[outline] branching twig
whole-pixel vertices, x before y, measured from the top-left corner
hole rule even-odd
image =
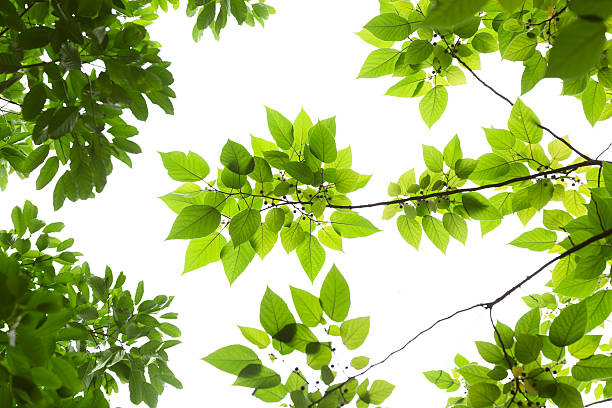
[[[607,402],[612,402],[612,398],[607,398],[602,400],[590,403],[585,405],[585,407],[587,407],[602,403]]]
[[[481,307],[490,310],[496,305],[520,288],[524,284],[532,279],[552,264],[597,241],[612,235],[612,229],[609,229],[586,240],[562,253],[549,261],[508,290],[492,301],[479,303],[473,305],[456,311],[449,315],[438,320],[412,337],[397,349],[391,352],[383,359],[371,365],[364,370],[350,377],[343,382],[327,390],[325,394],[319,399],[310,404],[309,407],[312,407],[322,400],[327,395],[342,387],[351,380],[366,373],[371,369],[386,362],[392,356],[402,351],[409,345],[424,334],[428,332],[441,323],[451,319],[458,315]],[[612,399],[599,401],[589,405],[592,405],[608,401]]]

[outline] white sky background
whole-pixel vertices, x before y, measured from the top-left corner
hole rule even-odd
[[[454,134],[460,134],[464,156],[475,158],[489,149],[481,127],[505,127],[511,107],[468,76],[468,85],[449,88],[449,104],[441,120],[429,131],[418,115],[418,99],[401,99],[382,95],[397,79],[355,79],[366,56],[373,48],[353,34],[378,13],[377,1],[271,1],[277,12],[266,24],[266,29],[236,26],[233,18],[217,43],[208,32],[197,45],[190,37],[194,19],[187,19],[182,10],[164,15],[150,28],[152,38],[163,43],[162,57],[172,62],[176,95],[174,116],[167,116],[157,107],[151,108],[148,122],[137,123],[141,134],[135,139],[145,152],[133,158],[133,170],[117,162],[104,192],[95,199],[66,204],[55,214],[51,205],[52,188],[35,192],[35,176],[25,182],[12,178],[0,204],[1,228],[10,227],[10,209],[28,199],[39,205],[41,220],[66,222],[65,237],[76,237],[75,248],[100,275],[107,264],[117,273],[123,269],[129,278],[125,287],[135,289],[138,280],[145,279],[145,299],[162,293],[177,296],[170,311],[178,311],[183,344],[170,350],[170,365],[184,385],[182,392],[169,387],[160,398],[159,407],[257,407],[270,406],[250,396],[250,389],[230,386],[235,379],[199,359],[224,345],[245,342],[235,324],[259,328],[259,303],[267,284],[290,303],[289,284],[317,294],[324,276],[334,262],[350,283],[352,304],[349,318],[371,315],[371,329],[367,342],[354,353],[333,360],[343,368],[353,356],[366,355],[375,363],[438,318],[475,303],[491,300],[550,259],[550,255],[538,254],[505,245],[523,231],[515,216],[481,240],[478,223],[472,221],[466,247],[452,239],[445,257],[424,236],[418,253],[401,239],[393,221],[381,221],[382,207],[360,212],[385,231],[370,237],[344,241],[344,253],[328,250],[326,263],[313,288],[294,254],[286,255],[280,244],[261,262],[258,257],[230,289],[220,263],[181,276],[187,241],[164,241],[175,216],[157,197],[175,189],[180,184],[169,179],[156,151],[191,150],[203,156],[213,168],[219,165],[219,152],[228,137],[250,147],[249,134],[269,139],[264,104],[278,110],[292,120],[303,106],[313,120],[337,115],[337,147],[352,146],[354,170],[373,176],[367,188],[352,194],[354,204],[386,199],[387,185],[413,166],[418,174],[425,168],[421,156],[421,143],[443,148]],[[448,394],[429,384],[420,372],[435,369],[451,370],[453,357],[458,351],[473,360],[479,360],[473,340],[493,340],[487,312],[478,309],[441,325],[368,374],[370,379],[386,379],[398,387],[383,406],[444,406]],[[523,98],[545,124],[563,135],[568,133],[579,149],[596,155],[612,140],[610,122],[598,123],[593,130],[585,119],[579,100],[560,96],[560,82],[546,79]],[[483,59],[482,77],[511,100],[519,95],[522,63],[501,62],[498,52]],[[545,275],[494,309],[494,317],[514,326],[516,317],[528,310],[519,297],[539,291],[550,275]],[[296,363],[290,359],[269,365],[285,378]],[[125,395],[113,398],[112,406],[132,406]],[[541,213],[527,227],[531,229],[541,224]]]

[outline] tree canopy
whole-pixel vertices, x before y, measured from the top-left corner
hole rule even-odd
[[[612,341],[606,322],[612,310],[610,280],[612,253],[612,166],[604,152],[584,151],[575,143],[582,135],[560,136],[554,125],[539,121],[537,107],[505,96],[481,74],[480,54],[498,52],[503,60],[523,62],[520,94],[528,93],[544,78],[560,79],[563,94],[579,98],[586,119],[593,126],[612,117],[612,80],[608,38],[612,30],[612,4],[589,0],[421,0],[417,2],[380,0],[380,14],[365,22],[358,36],[373,47],[359,71],[358,78],[400,77],[385,93],[390,96],[419,99],[420,116],[430,129],[443,116],[454,86],[465,84],[469,77],[511,106],[506,126],[481,130],[485,154],[465,152],[458,134],[444,146],[422,145],[422,162],[390,181],[386,195],[361,203],[354,200],[354,191],[367,188],[371,175],[354,168],[351,147],[345,147],[334,117],[313,119],[303,110],[291,120],[278,109],[265,107],[270,137],[231,138],[219,148],[218,169],[213,169],[211,152],[161,152],[160,161],[178,187],[160,198],[177,215],[166,240],[188,240],[183,272],[190,272],[220,261],[230,286],[246,272],[255,255],[263,260],[277,244],[288,254],[293,252],[310,282],[322,281],[319,293],[290,286],[292,310],[270,282],[259,306],[260,327],[238,326],[246,344],[227,344],[203,357],[204,362],[236,377],[234,385],[251,388],[261,402],[288,404],[296,408],[382,405],[396,386],[385,379],[369,380],[366,375],[442,323],[476,309],[486,309],[491,320],[490,341],[475,341],[479,357],[457,355],[449,368],[421,367],[426,381],[452,394],[446,406],[479,408],[533,406],[584,407],[612,401]],[[112,168],[110,156],[130,164],[129,155],[141,151],[130,139],[138,131],[121,116],[128,109],[136,119],[147,120],[147,99],[172,114],[172,76],[145,28],[167,1],[91,2],[73,1],[11,2],[0,10],[6,28],[0,33],[4,133],[0,147],[0,171],[27,176],[41,165],[36,188],[45,187],[63,167],[53,193],[54,207],[101,192]],[[50,236],[60,227],[38,221],[35,206],[28,202],[12,211],[13,227],[0,233],[3,323],[0,340],[0,372],[8,385],[0,389],[7,406],[105,406],[118,381],[128,383],[131,402],[155,406],[165,384],[181,386],[168,367],[165,349],[179,343],[162,336],[180,337],[178,326],[152,316],[169,305],[172,298],[161,295],[143,302],[143,282],[130,294],[108,268],[103,279],[90,273],[88,264],[76,265],[78,253],[66,251],[73,244]],[[356,353],[350,361],[352,372],[333,365],[337,346],[352,354],[370,333],[370,316],[352,316],[350,287],[338,264],[321,273],[334,251],[343,251],[343,241],[378,234],[387,223],[366,219],[363,209],[378,208],[412,250],[431,244],[444,254],[449,246],[467,242],[468,224],[477,222],[483,237],[515,214],[526,229],[518,236],[508,237],[511,246],[548,254],[502,293],[483,293],[482,301],[440,317],[378,361]],[[209,27],[216,39],[230,14],[241,24],[266,19],[273,9],[263,3],[209,0],[188,2],[187,15],[197,17],[193,33],[195,41]],[[534,278],[550,273],[550,280],[539,292],[523,298],[529,310],[516,312],[515,322],[494,321],[492,311]],[[263,362],[303,352],[302,365],[277,374]],[[176,319],[173,312],[158,317]],[[526,228],[532,218],[539,226]]]

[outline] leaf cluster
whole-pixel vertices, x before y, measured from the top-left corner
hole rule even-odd
[[[0,349],[0,400],[4,406],[70,407],[109,407],[108,395],[118,392],[118,382],[129,383],[130,399],[135,405],[144,401],[149,407],[154,407],[166,384],[182,389],[181,384],[167,365],[168,357],[166,350],[181,342],[174,338],[181,336],[180,330],[167,320],[178,318],[176,313],[163,312],[171,305],[172,297],[158,295],[151,299],[144,299],[144,282],[140,282],[134,292],[123,288],[127,276],[122,273],[116,275],[107,267],[103,276],[93,275],[88,264],[79,262],[80,253],[69,250],[74,242],[72,238],[62,240],[55,235],[65,226],[58,222],[47,224],[38,218],[38,209],[27,200],[23,207],[15,207],[10,214],[14,225],[8,230],[0,230]]]

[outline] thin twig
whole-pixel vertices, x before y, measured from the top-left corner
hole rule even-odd
[[[572,150],[580,156],[586,160],[590,160],[592,159],[588,156],[584,154],[579,151],[568,142],[564,139],[554,133],[553,131],[546,127],[536,122],[535,125],[546,131],[555,138],[563,143]]]
[[[595,405],[606,402],[612,402],[612,398],[607,398],[602,400],[590,403],[585,405],[585,407],[587,407]]]

